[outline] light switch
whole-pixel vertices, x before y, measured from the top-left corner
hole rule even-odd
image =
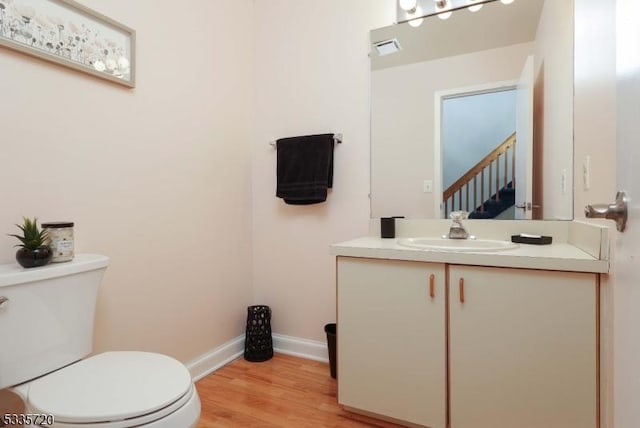
[[[423,185],[423,189],[424,193],[432,193],[433,191],[433,184],[432,180],[424,180]]]

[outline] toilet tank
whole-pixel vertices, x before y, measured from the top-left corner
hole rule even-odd
[[[0,265],[0,303],[0,325],[0,389],[21,383],[55,370],[82,358],[92,351],[94,315],[97,292],[109,260],[105,255],[79,254],[71,262],[53,263],[43,267],[24,269],[16,264]]]

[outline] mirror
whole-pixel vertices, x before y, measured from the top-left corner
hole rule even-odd
[[[479,11],[471,12],[465,7],[454,11],[447,20],[431,15],[415,28],[408,22],[373,30],[371,35],[371,217],[404,216],[408,218],[444,218],[452,211],[461,209],[471,212],[472,218],[569,220],[573,218],[573,19],[574,13],[573,0],[515,0],[511,5],[496,1],[485,3]]]

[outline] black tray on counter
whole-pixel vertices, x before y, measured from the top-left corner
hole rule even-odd
[[[530,237],[525,237],[518,235],[511,235],[511,241],[515,243],[527,244],[536,245],[548,245],[552,243],[552,237],[550,236]]]

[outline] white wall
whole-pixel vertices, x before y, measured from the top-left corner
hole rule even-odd
[[[435,172],[436,155],[434,141],[435,92],[514,80],[518,79],[526,57],[531,54],[533,46],[530,42],[495,49],[379,70],[372,71],[372,110],[371,115],[372,137],[372,217],[403,215],[410,218],[434,218],[434,194],[423,193],[423,180],[433,180],[436,184],[434,189],[437,193],[440,178]]]
[[[95,350],[136,349],[163,352],[187,361],[244,332],[246,305],[251,303],[251,284],[250,115],[252,31],[242,24],[252,11],[250,0],[191,0],[179,3],[162,0],[87,0],[81,2],[137,30],[137,87],[133,90],[4,49],[0,49],[0,196],[0,262],[13,262],[15,239],[6,236],[24,216],[37,216],[44,221],[66,220],[75,221],[76,251],[107,254],[111,259],[98,300]]]
[[[369,30],[391,23],[395,16],[394,0],[323,0],[257,0],[255,32],[255,112],[253,126],[253,244],[255,303],[271,305],[273,313],[273,330],[281,334],[325,341],[323,324],[335,321],[335,259],[327,253],[329,244],[361,236],[367,232],[369,221],[369,47]],[[307,206],[289,206],[275,196],[276,152],[267,142],[282,137],[326,132],[344,133],[344,142],[335,149],[334,187],[325,203]]]
[[[541,159],[542,164],[533,174],[542,182],[537,184],[542,192],[541,198],[534,197],[534,203],[542,206],[541,219],[573,219],[572,191],[573,185],[573,150],[568,149],[573,141],[573,111],[574,49],[573,20],[574,6],[572,0],[545,1],[536,36],[534,56],[535,78],[534,114],[535,120],[534,137],[535,157]],[[563,190],[563,172],[565,173],[566,183]]]

